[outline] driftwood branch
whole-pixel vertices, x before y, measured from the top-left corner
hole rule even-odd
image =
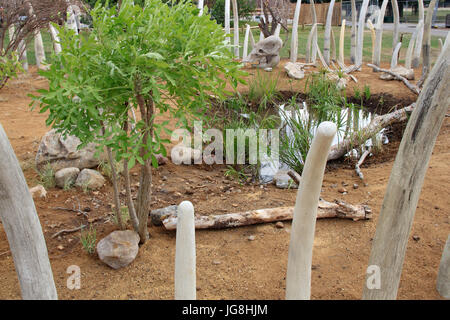
[[[328,161],[338,159],[343,156],[352,149],[359,146],[377,133],[382,129],[392,124],[407,121],[408,117],[407,115],[412,112],[415,106],[415,102],[409,106],[384,115],[376,116],[367,127],[358,132],[353,133],[350,137],[344,140],[337,145],[332,146],[331,150],[328,157]]]
[[[371,152],[371,148],[367,149],[369,150],[365,150],[365,151],[362,155],[360,159],[355,166],[355,170],[358,175],[362,181],[364,178],[364,176],[362,172],[361,171],[360,167],[366,158],[370,153]]]
[[[368,64],[366,65],[372,68],[376,71],[379,72],[384,72],[389,74],[395,78],[397,80],[399,80],[403,82],[407,87],[409,89],[413,92],[418,95],[420,92],[418,87],[414,85],[413,85],[404,77],[396,73],[391,71],[391,70],[380,68],[372,64]]]
[[[52,238],[55,238],[63,234],[71,233],[76,232],[85,228],[87,226],[85,225],[80,225],[82,226],[71,229],[64,229],[52,235]]]
[[[288,220],[292,220],[294,207],[281,207],[275,208],[253,210],[245,212],[206,216],[195,216],[195,229],[218,229],[234,227]],[[370,208],[364,205],[355,205],[349,204],[343,201],[336,200],[335,203],[319,200],[317,218],[336,218],[351,219],[355,221],[369,219],[371,218],[371,212]],[[164,219],[162,223],[167,230],[175,230],[177,225],[177,217],[173,214]]]

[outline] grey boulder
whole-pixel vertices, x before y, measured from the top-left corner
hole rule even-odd
[[[100,260],[109,266],[114,269],[119,269],[128,266],[136,258],[139,248],[139,236],[136,232],[129,230],[123,231],[115,231],[99,241],[97,245],[97,252]]]

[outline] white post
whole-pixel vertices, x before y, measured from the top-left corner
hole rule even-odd
[[[49,23],[49,28],[53,42],[53,43],[55,54],[59,54],[62,50],[61,48],[60,41],[59,37],[58,32],[52,24],[53,23]]]
[[[298,27],[300,14],[301,6],[301,0],[298,0],[295,9],[293,24],[292,30],[291,45],[290,57],[290,61],[294,63],[297,61],[298,55]]]
[[[392,6],[394,18],[393,38],[393,51],[395,48],[399,40],[399,29],[398,31],[399,25],[399,20],[400,20],[398,4],[397,0],[392,0]]]
[[[244,40],[243,51],[243,59],[245,59],[247,57],[248,53],[248,45],[249,39],[251,32],[250,25],[246,24],[246,28]]]
[[[350,57],[351,63],[356,63],[356,51],[357,41],[356,37],[357,31],[357,12],[355,0],[351,0],[352,23],[351,30],[351,55]]]
[[[233,8],[234,29],[234,53],[236,58],[239,58],[239,24],[238,9],[237,0],[232,0]]]
[[[398,63],[398,59],[399,53],[402,43],[400,42],[398,42],[396,48],[394,50],[391,61],[391,67],[390,65],[391,70],[396,67]]]
[[[0,124],[0,217],[7,237],[19,280],[22,298],[28,300],[44,300],[57,299],[57,294],[51,267],[48,256],[46,244],[39,219],[23,173],[5,132]]]
[[[377,66],[380,66],[381,56],[382,43],[383,27],[383,23],[386,9],[388,2],[388,0],[383,0],[383,1],[380,12],[379,13],[377,22],[375,27],[376,31],[376,36],[374,48],[373,59],[372,63]]]
[[[230,26],[230,0],[225,0],[225,12],[224,16],[225,22],[224,20],[225,32],[228,35],[229,35],[231,31]],[[229,36],[226,37],[228,43],[230,43],[230,39]]]
[[[195,238],[194,207],[190,201],[182,201],[178,207],[177,221],[176,240],[175,273],[175,300],[196,300],[196,261]]]
[[[76,14],[72,6],[73,5],[70,5],[67,10],[67,21],[66,23],[69,29],[74,30],[75,33],[78,34],[78,30],[76,22],[76,18],[75,16]]]
[[[286,299],[291,300],[306,300],[310,299],[312,253],[317,213],[317,205],[319,198],[322,185],[323,177],[328,155],[332,141],[337,129],[335,124],[331,122],[324,122],[319,125],[306,159],[301,181],[298,191],[293,216],[289,249],[286,282]]]
[[[343,66],[345,62],[344,57],[344,49],[345,31],[346,21],[347,20],[343,19],[341,25],[340,35],[339,42],[339,61]]]
[[[370,0],[364,0],[360,11],[358,27],[357,40],[356,62],[355,64],[358,65],[362,65],[363,55],[364,36],[365,22],[365,18],[369,1]]]
[[[447,87],[450,80],[450,52],[448,43],[439,57],[423,87],[407,125],[394,162],[378,220],[369,261],[369,267],[373,270],[367,275],[362,298],[370,300],[386,299],[390,300],[396,298],[408,241],[425,175],[427,170],[435,142],[450,104],[450,92]]]
[[[323,55],[326,63],[330,65],[330,47],[331,27],[331,22],[333,13],[333,9],[335,1],[336,0],[331,0],[330,4],[329,5],[327,15],[325,27],[324,42]]]
[[[199,14],[199,16],[202,16],[204,8],[204,1],[202,0],[198,0],[198,4],[197,6],[200,11]]]
[[[43,68],[43,62],[46,60],[44,47],[41,33],[39,30],[35,32],[34,39],[34,46],[35,50],[36,64],[38,68]]]

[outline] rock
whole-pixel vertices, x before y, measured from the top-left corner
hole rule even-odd
[[[100,188],[105,184],[105,179],[98,171],[90,169],[83,169],[79,174],[76,180],[75,184],[78,188],[79,187],[90,189],[92,190]]]
[[[248,238],[249,241],[253,241],[257,238],[253,235],[250,235]]]
[[[296,63],[288,62],[285,66],[284,68],[286,71],[289,77],[296,79],[302,79],[306,76],[305,75],[303,68],[303,64],[299,63]]]
[[[348,82],[347,78],[341,77],[340,78],[337,74],[331,73],[327,73],[327,75],[328,79],[335,82],[337,87],[337,88],[342,89],[346,88]]]
[[[47,193],[45,189],[42,185],[38,185],[34,187],[29,189],[29,190],[31,194],[33,199],[46,198]]]
[[[155,154],[155,156],[158,162],[158,165],[163,165],[167,164],[169,160],[167,159],[169,158],[165,157],[161,154]]]
[[[298,188],[298,186],[287,173],[287,170],[280,170],[274,175],[273,180],[277,188],[283,189],[292,188]]]
[[[213,263],[214,265],[218,265],[222,263],[221,262],[217,260],[214,260]]]
[[[262,69],[269,72],[279,64],[280,60],[280,56],[279,54],[283,44],[281,38],[275,35],[272,35],[256,43],[249,55],[241,62],[246,63],[256,64],[256,67]]]
[[[412,240],[419,241],[420,239],[420,237],[416,235],[415,234],[412,238],[414,239]]]
[[[283,222],[279,221],[275,224],[276,228],[281,228],[279,229],[284,228],[284,226]]]
[[[55,175],[56,186],[60,188],[74,184],[80,172],[80,169],[75,167],[72,167],[68,168],[64,168],[56,172]]]
[[[347,193],[347,189],[342,187],[338,189],[338,192],[341,193]]]
[[[414,70],[412,69],[408,69],[402,66],[398,66],[389,70],[409,80],[414,80]],[[383,73],[380,75],[380,79],[385,80],[394,80],[395,78],[391,75],[387,73]]]
[[[172,205],[167,207],[159,209],[152,210],[150,213],[150,218],[153,225],[157,226],[161,226],[164,219],[170,216],[177,216],[177,210],[178,206],[176,205]]]
[[[55,172],[63,168],[76,167],[80,169],[96,167],[104,157],[104,154],[99,159],[94,156],[96,150],[96,146],[94,143],[90,143],[85,147],[79,150],[76,149],[81,142],[76,136],[68,136],[64,138],[53,129],[46,133],[40,143],[35,160],[36,164],[36,168],[40,171],[49,163]]]
[[[106,237],[100,240],[97,245],[97,252],[100,260],[109,266],[114,269],[120,269],[130,264],[134,260],[137,255],[139,247],[138,245],[140,240],[139,236],[136,232],[129,230],[123,231],[115,231],[111,233]]]
[[[355,183],[353,185],[353,189],[358,189],[359,187],[359,185]]]

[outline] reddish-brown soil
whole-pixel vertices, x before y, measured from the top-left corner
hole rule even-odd
[[[116,228],[111,219],[112,188],[109,184],[97,191],[85,192],[75,189],[67,190],[49,189],[47,199],[34,201],[45,236],[58,293],[60,299],[172,299],[174,295],[174,267],[175,233],[166,231],[163,227],[148,227],[152,237],[140,250],[136,260],[123,270],[113,270],[101,262],[96,255],[89,255],[82,249],[79,232],[52,239],[56,231],[75,227],[86,222],[86,218],[75,213],[51,209],[55,207],[90,207],[89,218],[97,230],[98,240]],[[312,299],[360,299],[373,237],[386,186],[401,136],[402,126],[394,128],[390,144],[386,146],[383,153],[368,159],[363,167],[366,183],[361,182],[349,163],[337,162],[328,165],[324,180],[322,197],[326,200],[342,199],[353,204],[367,203],[374,212],[372,220],[355,222],[335,219],[318,220],[314,246],[312,280]],[[232,229],[197,232],[197,293],[199,299],[284,299],[286,270],[290,231],[290,223],[280,230],[271,223]],[[450,200],[447,193],[450,188],[450,120],[446,117],[437,140],[424,183],[409,242],[398,295],[398,299],[440,299],[435,287],[438,267],[444,244],[450,231]],[[192,201],[198,214],[216,214],[261,208],[294,205],[296,190],[281,190],[273,186],[241,185],[235,181],[225,179],[225,166],[177,166],[170,163],[154,170],[154,191],[152,208],[158,208],[188,200]],[[30,76],[17,80],[11,80],[0,96],[0,120],[20,161],[30,188],[36,184],[39,178],[32,166],[40,139],[50,129],[45,126],[46,115],[29,109],[30,98],[26,95],[48,84],[33,71]],[[359,84],[350,83],[348,91],[350,95],[356,86],[361,91],[364,85],[370,86],[372,96],[381,97],[385,100],[400,101],[405,106],[417,98],[402,83],[382,81],[366,67],[362,72],[355,73]],[[0,299],[20,299],[20,288],[5,233],[0,223]],[[304,92],[305,82],[289,80],[280,66],[270,75],[278,78],[278,89],[288,91]],[[66,282],[69,275],[65,272],[70,265],[79,265],[82,273],[80,290],[67,290]],[[347,184],[348,194],[343,195],[337,191],[342,184]],[[249,82],[257,72],[249,70]],[[256,236],[254,241],[247,240],[250,235]],[[137,175],[132,175],[133,183],[137,182]],[[358,189],[351,188],[354,183],[359,185]]]

